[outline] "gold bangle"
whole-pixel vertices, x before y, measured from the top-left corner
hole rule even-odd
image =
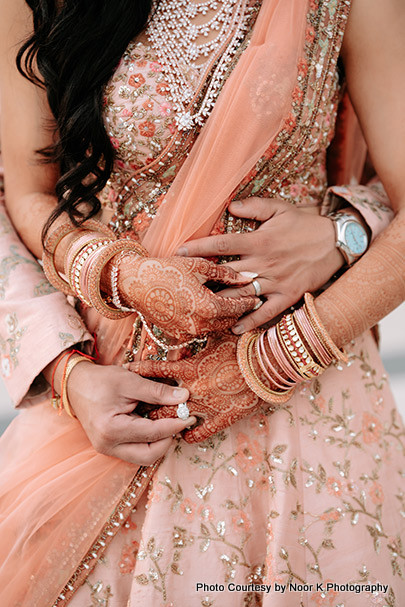
[[[116,238],[115,234],[107,225],[95,220],[89,219],[79,226],[74,226],[71,222],[67,222],[61,225],[50,233],[45,242],[42,258],[44,272],[48,280],[53,286],[67,295],[74,295],[67,281],[63,279],[57,270],[55,264],[55,253],[58,246],[65,236],[73,232],[78,231],[83,231],[87,230],[96,231],[108,236],[115,240]]]
[[[124,318],[132,314],[132,311],[124,311],[117,308],[108,306],[106,302],[102,297],[100,289],[101,275],[104,268],[110,260],[118,254],[125,251],[130,252],[134,252],[140,256],[148,256],[146,249],[136,241],[128,239],[120,239],[106,245],[103,251],[99,256],[89,271],[88,280],[88,297],[93,308],[102,315],[112,320]]]
[[[323,345],[329,352],[333,359],[347,363],[348,361],[348,357],[344,349],[340,350],[333,341],[326,330],[319,316],[314,303],[314,297],[309,293],[305,293],[304,296],[305,305],[308,319],[317,336],[321,341]]]
[[[293,315],[289,314],[284,317],[283,319],[286,323],[291,322],[292,328],[291,333],[287,336],[284,326],[281,326],[279,321],[276,327],[277,334],[282,347],[291,364],[297,373],[302,377],[304,381],[311,380],[317,377],[322,373],[323,369],[315,362],[300,335],[294,321]],[[292,345],[297,356],[302,355],[301,360],[296,360],[292,351],[289,351],[286,341],[287,339],[291,339],[295,335],[299,338],[295,342],[296,346]],[[300,353],[299,348],[303,348],[304,352]]]
[[[78,355],[69,359],[65,367],[63,376],[62,380],[61,391],[61,403],[67,414],[73,418],[77,418],[73,411],[69,402],[67,394],[67,383],[70,375],[75,366],[80,363],[85,361],[92,362],[89,358],[84,356]]]

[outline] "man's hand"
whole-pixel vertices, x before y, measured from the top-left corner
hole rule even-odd
[[[296,208],[289,203],[278,199],[252,197],[242,201],[233,202],[228,209],[232,214],[239,217],[255,219],[263,223],[256,231],[242,234],[228,234],[203,238],[187,242],[176,253],[180,255],[208,257],[222,255],[238,255],[241,259],[224,265],[240,272],[252,272],[258,275],[254,283],[260,287],[260,294],[264,302],[260,308],[243,318],[232,330],[236,333],[242,333],[255,328],[269,321],[298,301],[305,292],[316,290],[326,283],[339,269],[345,261],[335,246],[335,233],[333,223],[329,218]],[[225,297],[255,296],[254,284],[250,283],[242,287],[225,289],[219,293]]]

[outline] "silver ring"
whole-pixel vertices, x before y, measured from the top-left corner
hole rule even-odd
[[[186,420],[190,415],[188,407],[186,402],[182,403],[180,403],[177,408],[177,416],[179,419]]]
[[[253,285],[255,292],[255,294],[258,298],[261,294],[261,286],[258,280],[253,280],[253,282],[251,284]]]

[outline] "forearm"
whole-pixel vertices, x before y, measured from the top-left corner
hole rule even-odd
[[[52,195],[40,192],[35,192],[29,193],[20,197],[15,201],[8,194],[6,179],[6,207],[11,220],[20,238],[26,246],[37,259],[41,258],[42,254],[42,247],[41,236],[43,227],[56,205],[56,197]]]
[[[343,346],[374,325],[395,308],[405,299],[405,209],[403,208],[396,216],[392,222],[376,240],[364,256],[332,285],[316,299],[316,307],[320,317],[331,337],[338,346]]]
[[[49,217],[56,207],[57,201],[56,196],[42,192],[34,192],[26,194],[14,201],[8,197],[6,191],[6,208],[15,229],[21,240],[27,248],[37,259],[41,259],[43,250],[42,241],[42,234],[43,228]],[[63,264],[65,253],[71,242],[76,235],[73,231],[63,239],[57,249],[55,257],[55,264],[59,272],[64,272]],[[55,229],[61,224],[68,220],[67,215],[65,214],[58,218],[52,226],[51,231]]]

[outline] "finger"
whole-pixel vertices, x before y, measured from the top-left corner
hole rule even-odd
[[[251,239],[252,233],[246,233],[242,234],[227,234],[211,236],[186,242],[186,243],[179,248],[175,254],[187,257],[206,257],[228,255],[242,255],[250,252],[252,248]]]
[[[111,451],[111,455],[128,462],[139,465],[148,466],[153,464],[167,452],[173,442],[173,438],[171,437],[149,444],[142,444],[126,443],[115,446]]]
[[[278,287],[277,281],[260,275],[259,277],[247,285],[235,288],[236,287],[219,290],[218,295],[228,298],[230,297],[234,298],[254,296],[258,297],[263,296],[267,296],[273,293]],[[259,289],[257,292],[257,283],[259,283]]]
[[[205,440],[214,434],[221,430],[230,425],[229,420],[229,415],[221,414],[215,417],[205,421],[200,425],[184,432],[183,435],[184,440],[189,443],[199,442]]]
[[[137,415],[119,415],[115,417],[113,427],[111,430],[111,435],[108,440],[117,444],[130,443],[154,443],[171,437],[196,423],[196,418],[192,416],[185,420],[179,419],[176,413],[176,408],[172,407],[166,407],[173,412],[174,416],[155,420],[144,418]]]
[[[223,319],[227,317],[239,317],[248,312],[254,309],[255,306],[259,303],[260,299],[254,296],[249,296],[236,299],[221,296],[221,295],[212,293],[212,297],[215,303],[217,314],[217,318]]]
[[[177,418],[177,412],[175,407],[161,406],[163,407],[157,407],[149,412],[149,418],[153,420],[169,419],[173,419]]]
[[[238,217],[255,219],[255,220],[263,222],[284,211],[291,208],[290,203],[278,198],[266,198],[253,197],[242,200],[232,202],[229,207],[229,211],[234,215]]]
[[[223,267],[227,268],[231,268],[239,274],[246,275],[246,277],[251,276],[253,281],[256,278],[266,270],[266,265],[264,264],[262,259],[255,256],[256,251],[251,251],[250,256],[244,256],[243,258],[223,264]]]
[[[236,288],[230,288],[224,289],[218,292],[218,295],[225,298],[231,298],[250,297],[255,296],[254,286],[251,283],[242,287]]]
[[[257,310],[246,316],[237,323],[232,329],[233,333],[238,334],[238,335],[256,328],[268,322],[277,316],[286,309],[290,305],[285,295],[275,294],[268,298],[263,305]]]
[[[123,387],[124,391],[124,395],[137,401],[143,401],[150,404],[169,405],[174,405],[186,401],[189,397],[189,392],[184,388],[170,386],[164,383],[149,380],[134,373],[128,375],[125,385]]]
[[[246,272],[243,274],[236,272],[235,269],[228,265],[222,264],[218,264],[202,259],[197,259],[195,270],[207,278],[208,280],[229,285],[237,285],[249,283],[257,277],[257,274],[253,272]]]

